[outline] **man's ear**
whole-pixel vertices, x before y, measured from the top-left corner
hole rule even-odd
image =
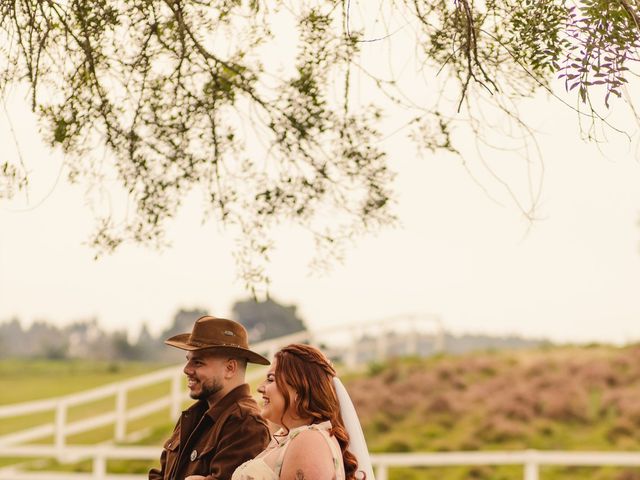
[[[239,367],[238,362],[236,358],[231,357],[230,356],[225,363],[225,378],[231,378],[235,376],[237,372]]]

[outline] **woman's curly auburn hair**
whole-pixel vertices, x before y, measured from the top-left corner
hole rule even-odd
[[[349,437],[340,414],[339,404],[332,380],[337,373],[330,362],[323,353],[314,347],[302,344],[292,344],[283,348],[275,354],[276,363],[275,372],[276,385],[284,398],[284,412],[288,410],[292,403],[287,390],[278,386],[287,384],[297,393],[297,401],[293,407],[297,416],[303,418],[312,417],[314,424],[329,420],[332,426],[330,433],[338,440],[342,453],[346,480],[355,480],[358,465],[356,457],[347,449],[349,442]]]

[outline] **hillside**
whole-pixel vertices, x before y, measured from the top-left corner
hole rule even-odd
[[[365,375],[348,378],[348,388],[361,417],[370,448],[374,452],[436,451],[501,449],[596,450],[640,450],[640,345],[621,348],[594,346],[590,347],[552,348],[513,352],[490,352],[427,359],[399,360],[371,366]],[[544,469],[541,479],[580,478],[626,480],[640,480],[639,469]],[[423,473],[419,478],[475,478],[479,479],[522,478],[522,470],[483,468],[470,469],[440,469]],[[394,478],[415,478],[415,472],[397,472]]]
[[[361,417],[370,448],[374,452],[485,450],[520,450],[530,448],[546,450],[615,450],[640,451],[640,345],[621,348],[600,346],[584,347],[545,347],[527,350],[503,351],[396,360],[381,364],[371,364],[365,372],[348,375],[343,378]],[[78,390],[141,373],[153,366],[145,364],[123,363],[6,361],[0,362],[0,373],[6,388],[0,387],[4,403]],[[522,466],[508,467],[470,467],[390,470],[390,480],[523,480]],[[640,480],[640,468],[549,468],[541,469],[540,480]],[[138,444],[161,446],[174,425],[159,413],[128,425],[129,432],[146,431],[146,436],[137,440]],[[90,461],[61,466],[54,461],[22,464],[25,469],[91,471]],[[143,473],[158,462],[109,462],[109,471],[116,473]],[[111,438],[114,428],[108,427],[70,438],[75,443],[93,443]],[[130,398],[157,395],[157,391],[143,388]],[[112,398],[90,408],[112,409]],[[4,421],[0,430],[13,431],[11,421]],[[0,466],[14,463],[18,459],[0,459]],[[86,413],[71,411],[70,416],[75,418]]]

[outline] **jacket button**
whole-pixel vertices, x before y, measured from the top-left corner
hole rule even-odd
[[[191,452],[190,456],[190,460],[192,461],[195,461],[197,457],[198,454],[196,450],[195,449]]]

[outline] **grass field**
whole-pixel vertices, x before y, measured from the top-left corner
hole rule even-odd
[[[134,362],[104,362],[76,360],[3,360],[0,363],[0,405],[10,404],[59,396],[94,388],[153,371],[162,368],[165,364]]]
[[[398,360],[371,366],[367,374],[352,377],[347,385],[360,415],[370,448],[373,452],[449,451],[472,450],[516,450],[625,451],[636,452],[640,450],[640,345],[619,348],[595,345],[587,347],[566,347],[514,352],[484,352],[467,355]],[[391,478],[395,480],[523,479],[522,467],[494,467],[489,466],[433,469],[392,470]],[[541,480],[568,480],[586,478],[592,480],[640,480],[640,468],[586,468],[546,467],[541,470]]]
[[[67,361],[21,360],[2,360],[0,364],[0,405],[12,404],[61,396],[91,389],[148,373],[164,368],[166,364],[134,362],[99,362],[75,360]],[[162,441],[171,431],[172,427],[168,410],[156,412],[127,424],[127,433],[138,433],[143,436],[137,443],[151,445],[161,445]],[[54,421],[54,411],[46,411],[33,414],[10,418],[3,418],[0,422],[0,436]],[[115,409],[115,395],[98,400],[70,407],[68,411],[67,422],[73,422],[111,411]],[[149,386],[130,390],[127,396],[127,406],[134,407],[165,395],[170,391],[170,381],[165,381]],[[46,470],[53,469],[83,471],[91,464],[86,462],[70,465],[61,465],[53,461],[32,460],[4,458],[0,457],[0,467],[19,463],[28,468]],[[68,444],[92,444],[112,441],[114,434],[114,425],[109,425],[71,436],[66,439]],[[110,462],[110,468],[119,466],[124,472],[135,464],[127,466],[127,462]],[[37,444],[53,444],[53,437],[44,437],[31,442]]]
[[[168,366],[164,364],[129,362],[49,361],[39,360],[2,360],[0,364],[0,405],[19,403],[70,394],[102,386],[155,371]],[[158,456],[161,451],[161,446],[173,429],[168,408],[127,423],[127,434],[135,434],[135,439],[124,444],[148,445],[158,446]],[[54,460],[11,458],[0,457],[0,467],[18,464],[30,470],[91,472],[91,461],[85,461],[68,464],[62,464]],[[54,421],[54,411],[39,413],[4,419],[0,422],[0,436]],[[111,411],[115,408],[115,394],[96,401],[70,407],[67,416],[67,422],[73,422]],[[168,394],[170,390],[169,380],[129,391],[126,404],[130,407],[138,406]],[[113,441],[115,425],[109,425],[67,437],[67,444],[93,444]],[[151,461],[124,461],[110,460],[107,466],[110,473],[144,473],[157,464],[157,460]],[[53,444],[53,436],[36,439],[33,444]],[[254,367],[250,367],[248,376],[254,375]],[[187,400],[182,407],[187,407],[193,401]],[[256,388],[258,381],[252,382],[252,390]]]

